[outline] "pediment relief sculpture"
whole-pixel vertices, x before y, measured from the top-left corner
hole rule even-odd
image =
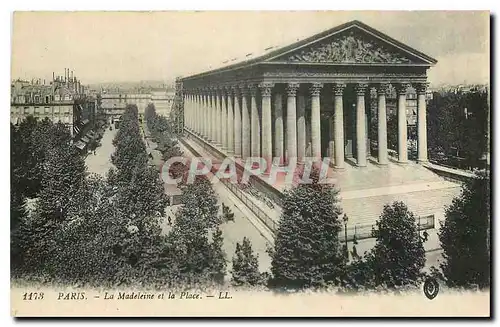
[[[332,63],[391,63],[395,64],[402,63],[413,63],[409,58],[396,50],[384,44],[380,41],[368,38],[353,31],[350,32],[318,44],[312,46],[289,55],[286,60],[290,62]]]

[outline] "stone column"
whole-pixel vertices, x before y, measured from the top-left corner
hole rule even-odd
[[[271,83],[261,83],[259,86],[261,91],[262,103],[262,157],[266,160],[267,164],[266,172],[270,171],[272,164],[272,126],[271,103],[271,99],[272,89],[275,85]]]
[[[189,121],[188,116],[188,109],[187,98],[187,94],[184,94],[183,99],[183,104],[184,128],[188,128]]]
[[[297,131],[296,108],[296,93],[300,86],[300,83],[288,83],[287,88],[287,151],[287,163],[291,162],[292,158],[297,158]]]
[[[221,101],[220,92],[217,86],[214,90],[214,101],[215,99],[214,105],[215,115],[214,119],[215,129],[215,142],[217,145],[221,145]]]
[[[282,94],[277,91],[274,97],[274,117],[275,125],[274,131],[275,135],[274,140],[274,156],[279,158],[279,163],[280,165],[284,163],[284,136],[283,132],[284,128],[283,121],[283,98]]]
[[[358,83],[356,86],[357,101],[356,108],[356,136],[357,162],[357,166],[364,167],[367,165],[367,161],[366,128],[365,103],[365,92],[368,84]]]
[[[240,156],[241,158],[242,152],[242,147],[241,138],[242,134],[241,125],[241,110],[240,106],[241,94],[240,90],[237,85],[232,88],[234,96],[233,108],[234,110],[234,152],[235,156]]]
[[[251,129],[250,118],[249,107],[247,102],[249,93],[249,90],[246,85],[241,85],[241,92],[242,102],[241,106],[242,118],[242,158],[247,159],[250,155],[250,127]]]
[[[201,95],[200,90],[197,90],[196,99],[197,108],[198,116],[198,122],[197,131],[199,136],[202,137],[203,133],[202,134],[203,117],[202,119],[203,109],[201,103]]]
[[[323,84],[319,83],[313,83],[310,88],[311,102],[311,134],[312,152],[312,156],[317,160],[321,160],[321,129],[320,106],[320,95]]]
[[[213,95],[213,90],[209,88],[208,93],[208,101],[209,121],[209,138],[211,142],[211,143],[215,143],[215,139],[214,136],[215,132],[214,117],[215,112],[213,106],[214,102]]]
[[[206,98],[207,98],[204,90],[202,90],[201,97],[202,117],[203,117],[202,128],[202,134],[205,139],[208,139],[208,127],[207,129],[208,123],[208,116],[207,103]]]
[[[191,120],[190,127],[191,131],[194,132],[195,121],[194,104],[193,97],[194,99],[193,93],[191,93],[189,97],[189,103]]]
[[[227,153],[231,155],[234,151],[234,100],[232,90],[230,87],[227,87],[226,90],[227,99],[226,103],[227,107],[227,117],[226,124],[227,128],[226,133],[226,139],[227,145],[226,143]]]
[[[343,110],[343,93],[346,85],[342,83],[335,83],[334,86],[334,142],[335,164],[335,168],[340,169],[344,169],[344,124],[343,117],[344,119]]]
[[[251,118],[250,116],[251,128],[251,157],[260,157],[260,123],[259,110],[257,104],[256,98],[258,89],[257,86],[253,85],[249,87],[250,93],[250,112]]]
[[[306,151],[306,125],[305,108],[306,104],[304,95],[299,93],[297,97],[297,161],[300,163],[303,163]]]
[[[214,144],[219,144],[219,136],[218,115],[218,100],[217,89],[214,88],[212,92],[212,114],[213,112],[212,119],[213,129],[212,131]]]
[[[218,96],[217,98],[218,104],[217,108],[218,112],[218,122],[217,120],[218,126],[218,137],[219,143],[222,149],[224,147],[223,138],[224,132],[224,128],[223,124],[224,120],[223,116],[224,104],[224,91],[222,88],[218,88]]]
[[[386,95],[388,88],[388,84],[379,84],[377,87],[377,99],[378,97],[377,105],[378,113],[377,117],[378,123],[378,164],[383,165],[388,165],[388,157],[387,134],[387,122],[386,99]]]
[[[227,150],[228,146],[227,143],[227,96],[225,88],[220,88],[221,95],[221,140],[222,148],[226,150]]]
[[[407,146],[407,128],[406,105],[406,95],[408,84],[403,83],[395,85],[398,99],[397,106],[398,128],[398,161],[401,163],[408,163]]]
[[[200,120],[199,113],[198,94],[197,90],[195,90],[193,96],[193,101],[195,117],[195,124],[194,129],[195,133],[199,135],[199,128]]]
[[[187,96],[187,102],[186,100],[187,105],[187,109],[188,125],[189,130],[192,130],[192,120],[191,103],[191,96],[190,92]]]
[[[427,83],[421,83],[416,86],[417,96],[417,109],[418,113],[417,122],[417,130],[418,162],[428,162],[427,141],[427,133],[426,110],[426,97]]]

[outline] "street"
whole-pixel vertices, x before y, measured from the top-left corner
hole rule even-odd
[[[113,166],[111,162],[111,155],[114,151],[114,147],[112,143],[117,131],[114,127],[112,131],[107,128],[101,140],[101,146],[96,149],[96,154],[91,153],[86,157],[85,161],[89,172],[98,174],[102,176],[105,176],[109,169]]]

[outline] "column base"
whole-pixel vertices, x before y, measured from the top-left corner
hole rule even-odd
[[[428,163],[430,161],[427,159],[417,159],[417,163],[422,164]]]
[[[397,163],[401,165],[406,165],[410,162],[407,160],[405,161],[397,160]]]

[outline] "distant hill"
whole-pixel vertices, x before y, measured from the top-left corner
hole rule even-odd
[[[137,81],[115,82],[111,82],[95,83],[87,85],[92,89],[99,91],[102,89],[109,91],[125,91],[148,92],[153,90],[168,89],[174,89],[174,83],[170,81],[148,80],[141,81]]]

